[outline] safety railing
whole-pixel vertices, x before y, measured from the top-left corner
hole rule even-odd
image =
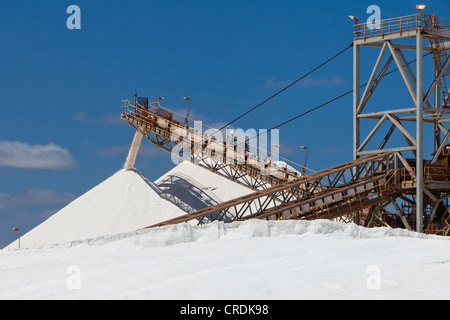
[[[441,228],[435,228],[435,224],[431,222],[431,228],[427,229],[426,228],[423,232],[427,234],[431,234],[445,236],[449,236],[450,234],[450,214],[449,210],[450,208],[449,206],[443,215],[440,220]]]
[[[443,234],[444,236],[448,236],[449,235],[450,227],[450,213],[449,211],[450,207],[449,207],[446,212],[441,219],[441,222],[445,227]]]
[[[450,181],[450,169],[449,167],[437,166],[425,166],[424,171],[424,181]]]
[[[450,181],[450,167],[434,165],[425,165],[423,170],[424,172],[424,182],[437,181]],[[415,182],[416,172],[416,168],[414,167],[409,168],[403,168],[399,169],[398,174],[398,182],[403,184]]]
[[[406,183],[413,183],[415,179],[416,175],[416,168],[414,167],[409,168],[411,169],[405,168],[401,168],[399,169],[397,174],[398,178],[396,182],[405,184]]]
[[[429,23],[429,18],[422,14],[416,14],[412,15],[404,16],[376,21],[373,23],[367,23],[355,24],[355,38],[365,38],[369,37],[389,34],[399,32],[407,31],[421,28],[443,32],[450,31],[450,19],[444,19],[433,17],[433,24]]]
[[[325,216],[332,220],[331,210],[335,211],[339,209],[348,208],[352,211],[361,210],[365,209],[364,201],[373,199],[373,197],[379,197],[384,194],[387,194],[392,191],[391,187],[398,178],[398,174],[403,170],[397,169],[386,175],[389,177],[385,182],[376,184],[369,190],[365,190],[348,195],[346,195],[339,199],[339,203],[337,204],[330,202],[319,205],[312,206],[304,210],[299,209],[299,207],[295,207],[292,211],[291,215],[279,218],[278,220],[286,220],[297,219],[303,215],[309,214],[311,217],[311,211],[313,216],[319,218]]]

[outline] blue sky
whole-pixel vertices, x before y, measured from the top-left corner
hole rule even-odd
[[[182,112],[187,110],[187,102],[181,98],[187,95],[193,99],[191,115],[207,124],[227,123],[281,89],[349,45],[353,38],[353,29],[349,14],[356,15],[362,21],[368,18],[367,7],[373,4],[380,6],[382,19],[415,13],[416,1],[305,1],[283,0],[224,1],[180,0],[152,1],[26,1],[2,1],[0,15],[1,58],[0,177],[0,248],[14,240],[17,235],[10,229],[21,226],[23,232],[28,231],[71,201],[121,169],[134,133],[133,129],[119,118],[123,99],[132,99],[134,90],[153,101],[156,96],[165,96],[162,106]],[[307,167],[320,170],[352,159],[352,100],[349,96],[280,128],[280,155],[302,164],[306,153],[298,147],[305,144],[310,147]],[[349,50],[328,65],[234,124],[243,129],[268,129],[332,98],[352,89],[352,54]],[[170,155],[145,142],[144,157],[140,152],[136,167],[153,181],[173,167]],[[393,107],[409,98],[407,91],[386,85],[374,100],[385,103],[386,95]],[[66,8],[73,3],[81,8],[81,30],[68,30]],[[450,6],[447,0],[426,2],[427,9],[449,19]],[[378,51],[368,52],[366,58],[376,57]],[[368,78],[367,70],[363,70],[362,83]],[[14,150],[14,156],[8,159],[5,153]],[[392,83],[399,80],[392,74]]]

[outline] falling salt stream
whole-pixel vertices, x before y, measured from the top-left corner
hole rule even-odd
[[[138,131],[136,131],[133,141],[128,154],[124,168],[126,170],[130,170],[134,168],[135,163],[138,151],[139,151],[140,146],[143,136],[143,134]]]

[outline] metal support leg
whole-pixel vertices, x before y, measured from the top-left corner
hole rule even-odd
[[[357,154],[360,142],[360,130],[359,125],[360,120],[358,117],[358,109],[360,101],[360,88],[359,90],[360,84],[360,49],[359,45],[354,44],[353,49],[353,159],[359,158]]]
[[[423,226],[423,181],[423,129],[423,75],[423,37],[420,31],[417,34],[417,45],[416,52],[417,56],[416,87],[416,141],[417,145],[416,154],[416,232],[422,232]]]

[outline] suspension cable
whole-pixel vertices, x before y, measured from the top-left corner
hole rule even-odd
[[[220,131],[237,121],[251,112],[255,110],[264,104],[280,94],[300,81],[309,75],[322,67],[346,51],[353,46],[353,43],[349,45],[349,46],[342,50],[338,53],[324,62],[307,73],[290,84],[271,96],[260,103],[254,107],[244,113],[225,125],[221,128],[218,130]]]
[[[351,90],[338,96],[320,105],[310,109],[284,122],[275,126],[270,129],[259,134],[253,137],[248,139],[248,141],[255,138],[259,137],[262,134],[266,134],[272,131],[273,130],[285,125],[304,116],[325,106],[346,96],[354,92]],[[397,67],[389,72],[385,73],[381,78],[380,80],[384,77],[397,71],[398,69]],[[407,65],[414,63],[417,59],[414,59],[407,63]],[[360,86],[359,89],[363,88],[369,84],[370,83],[367,83]],[[429,55],[433,53],[429,52],[422,57],[425,57]]]

